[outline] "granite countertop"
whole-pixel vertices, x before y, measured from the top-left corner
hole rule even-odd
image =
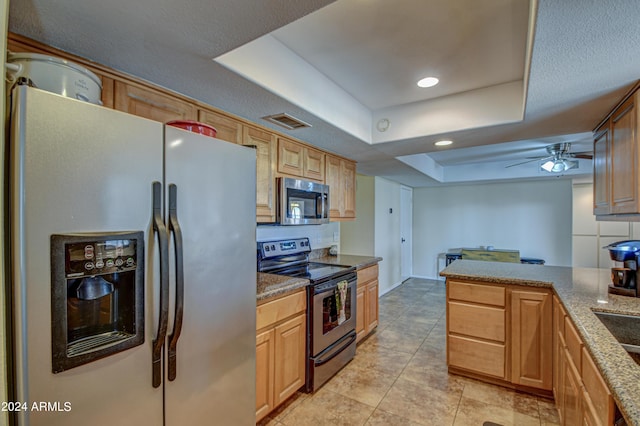
[[[291,277],[266,273],[258,272],[257,275],[257,302],[259,303],[276,296],[280,297],[299,289],[309,285],[309,280],[301,278]]]
[[[310,261],[323,263],[335,265],[348,266],[353,266],[357,269],[362,269],[367,267],[372,266],[381,261],[382,261],[382,257],[369,256],[353,255],[343,254],[339,254],[336,256],[324,256],[317,258],[310,259]]]
[[[554,289],[576,327],[588,351],[591,355],[608,385],[619,408],[629,424],[640,426],[640,368],[596,316],[592,311],[600,311],[634,315],[640,315],[640,298],[608,294],[608,288],[611,278],[609,269],[579,268],[465,260],[456,260],[439,274],[445,277],[501,284],[511,284],[542,287]]]

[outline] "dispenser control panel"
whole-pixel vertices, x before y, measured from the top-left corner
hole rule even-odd
[[[133,269],[137,266],[137,241],[133,239],[113,239],[115,240],[95,241],[88,241],[69,243],[65,243],[65,273],[67,277],[75,277],[87,274],[92,275],[106,273],[112,273],[125,271]]]

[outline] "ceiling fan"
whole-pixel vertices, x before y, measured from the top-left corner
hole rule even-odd
[[[505,167],[507,168],[536,161],[549,160],[541,165],[541,168],[546,171],[552,173],[558,173],[578,167],[578,161],[573,158],[586,159],[592,159],[593,157],[592,152],[583,152],[571,153],[570,151],[571,143],[565,142],[567,143],[558,143],[546,146],[546,150],[549,155],[544,157],[535,157],[523,162],[512,164]]]

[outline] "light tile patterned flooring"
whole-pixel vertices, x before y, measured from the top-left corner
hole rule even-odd
[[[487,421],[503,425],[558,425],[557,413],[552,401],[509,390],[447,373],[445,345],[445,286],[443,281],[428,280],[411,278],[379,299],[379,325],[377,331],[358,346],[356,357],[324,386],[312,395],[299,392],[259,423],[261,426],[374,425],[456,425],[482,425]]]

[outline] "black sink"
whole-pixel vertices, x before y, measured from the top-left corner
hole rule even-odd
[[[640,316],[628,315],[594,311],[596,316],[605,326],[622,346],[632,357],[636,363],[640,364]]]

